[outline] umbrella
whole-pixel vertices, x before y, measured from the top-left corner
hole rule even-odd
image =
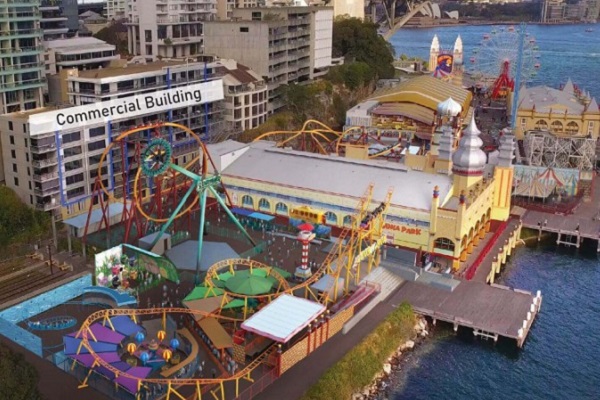
[[[244,300],[239,299],[235,299],[230,302],[226,304],[223,308],[223,309],[227,309],[243,307],[245,303],[244,304]]]
[[[279,273],[280,276],[285,279],[289,278],[293,275],[291,273],[283,269],[277,267],[273,267],[272,270],[278,273]]]
[[[226,288],[232,292],[243,295],[259,295],[268,293],[271,289],[273,285],[271,281],[265,278],[253,275],[248,276],[236,275],[226,282]]]
[[[300,230],[303,231],[307,231],[312,232],[314,228],[312,224],[308,223],[303,223],[296,227]]]
[[[187,301],[199,299],[211,297],[222,295],[224,291],[218,288],[211,288],[204,286],[198,286],[193,289],[193,291],[184,298],[184,301]]]

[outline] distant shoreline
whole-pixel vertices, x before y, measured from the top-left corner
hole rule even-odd
[[[457,23],[449,24],[427,24],[412,26],[406,26],[406,25],[399,29],[418,29],[441,28],[451,27],[470,26],[487,26],[491,25],[508,26],[514,26],[518,25],[522,23],[522,21],[501,21],[479,20],[473,21],[461,20]],[[526,22],[527,25],[541,25],[546,26],[567,25],[595,25],[590,23],[580,22],[573,22],[570,21],[566,22],[547,23],[537,22]]]

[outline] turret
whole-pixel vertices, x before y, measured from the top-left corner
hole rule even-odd
[[[466,190],[471,186],[481,180],[484,168],[487,162],[487,156],[482,149],[483,141],[478,137],[481,133],[477,127],[473,116],[470,123],[466,129],[464,129],[463,134],[456,151],[452,157],[453,165],[452,170],[454,174],[454,181],[455,193]]]
[[[434,188],[433,192],[431,208],[430,215],[430,236],[434,236],[437,230],[437,220],[439,204],[439,187],[436,185]]]
[[[452,170],[452,157],[454,141],[454,137],[452,128],[448,126],[444,126],[442,129],[442,134],[439,140],[438,152],[438,156],[435,162],[435,171],[439,173],[450,174]]]
[[[462,40],[460,35],[459,35],[456,40],[454,46],[453,52],[454,64],[455,66],[462,65],[463,63],[463,45]]]
[[[440,52],[440,47],[439,40],[437,36],[438,35],[434,35],[430,49],[430,54],[429,59],[428,68],[430,72],[434,72],[436,70],[437,62],[437,58]]]
[[[498,159],[498,166],[505,167],[511,167],[512,163],[515,156],[515,145],[514,136],[511,134],[503,134],[500,138],[499,154]]]

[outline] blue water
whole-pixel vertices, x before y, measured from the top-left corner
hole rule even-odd
[[[437,327],[434,336],[412,354],[400,373],[393,378],[392,399],[599,399],[600,392],[600,263],[593,243],[587,250],[559,249],[552,243],[533,248],[518,248],[504,270],[499,283],[532,291],[541,290],[544,297],[541,311],[530,333],[524,348],[519,351],[510,345],[497,345],[454,335],[449,328]],[[542,67],[538,76],[539,82],[555,87],[569,78],[587,90],[600,101],[600,25],[595,25],[594,33],[585,33],[585,25],[567,26],[529,26],[528,31],[535,36],[540,47]],[[391,39],[397,52],[427,58],[433,33],[437,33],[443,47],[451,48],[458,33],[462,35],[466,55],[480,41],[483,33],[491,31],[491,27],[473,27],[402,30]]]

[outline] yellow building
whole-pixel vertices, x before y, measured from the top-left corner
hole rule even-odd
[[[328,225],[341,228],[350,224],[355,205],[370,183],[374,183],[373,208],[383,201],[390,186],[394,189],[384,229],[388,244],[431,254],[447,259],[449,265],[458,268],[488,230],[492,219],[506,220],[509,214],[512,179],[513,138],[507,136],[503,139],[499,164],[491,167],[486,164],[486,155],[481,149],[482,143],[475,123],[473,119],[464,131],[457,147],[453,129],[446,123],[439,145],[439,152],[435,159],[436,172],[428,172],[397,163],[329,156],[278,148],[271,142],[256,142],[244,145],[233,140],[207,146],[217,166],[236,206],[276,215],[288,217],[290,209],[305,205],[316,212],[324,212]],[[492,174],[484,178],[484,170],[492,170]]]
[[[360,126],[368,129],[391,130],[411,133],[424,140],[430,140],[437,125],[437,105],[450,97],[461,105],[460,120],[468,120],[471,110],[472,93],[451,83],[442,81],[430,76],[421,76],[402,83],[397,86],[380,90],[374,93],[370,99],[350,109],[346,115],[346,128],[353,126]]]
[[[569,79],[562,90],[555,89],[545,86],[520,89],[517,117],[517,125],[515,131],[516,139],[523,139],[525,132],[533,130],[540,131],[548,131],[559,137],[589,137],[597,140],[600,135],[600,110],[595,99],[588,95],[577,90]]]

